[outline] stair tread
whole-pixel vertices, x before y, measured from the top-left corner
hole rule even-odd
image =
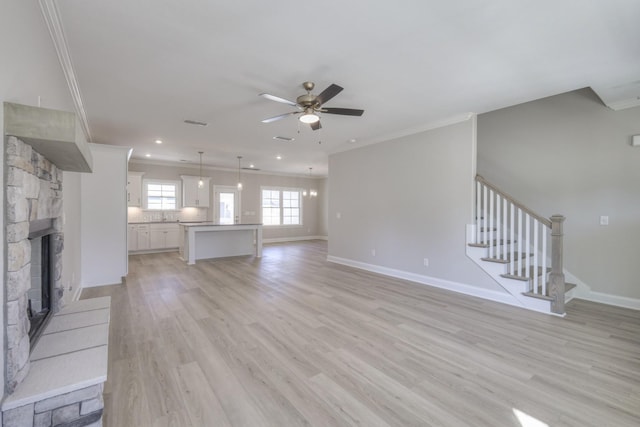
[[[492,262],[505,264],[510,262],[511,258],[510,257],[511,253],[509,253],[507,259],[504,259],[492,257],[486,257],[480,259],[488,262]],[[515,258],[518,259],[518,258],[523,259],[528,256],[530,257],[534,255],[530,253],[529,254],[525,253],[521,254],[517,252],[515,254]]]
[[[522,292],[523,295],[535,298],[551,301],[553,300],[553,298],[549,296],[540,294],[539,293],[529,292]],[[566,283],[565,281],[565,294],[576,287],[578,285],[571,283]],[[547,286],[547,291],[549,288],[547,284]]]
[[[504,240],[500,239],[502,240],[493,240],[488,243],[469,243],[468,246],[473,247],[487,248],[491,246],[497,246],[499,241],[499,244],[509,244],[513,242],[509,240]]]

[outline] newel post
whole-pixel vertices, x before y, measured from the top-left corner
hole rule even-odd
[[[549,295],[552,299],[551,308],[552,312],[558,314],[565,314],[565,310],[564,306],[565,300],[565,280],[563,272],[563,224],[565,217],[557,214],[550,217],[552,225],[551,230],[551,269],[549,281]]]

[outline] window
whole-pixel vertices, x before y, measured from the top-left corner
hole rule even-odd
[[[174,210],[178,209],[179,187],[179,182],[166,181],[144,180],[144,199],[146,203],[146,209],[153,210]]]
[[[286,189],[262,188],[262,221],[264,225],[282,225],[286,226],[297,225],[301,225],[301,193],[299,189]]]

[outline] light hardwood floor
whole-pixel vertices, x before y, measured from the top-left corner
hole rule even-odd
[[[105,387],[105,426],[387,426],[528,426],[517,419],[516,410],[551,426],[640,426],[640,312],[575,300],[568,304],[566,318],[557,318],[332,264],[326,262],[326,242],[317,241],[265,246],[263,258],[241,257],[203,261],[189,267],[173,253],[130,256],[130,272],[124,285],[85,289],[82,298],[112,295],[108,382]]]

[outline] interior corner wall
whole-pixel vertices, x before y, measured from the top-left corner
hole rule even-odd
[[[583,89],[483,114],[478,117],[478,173],[538,213],[547,217],[557,213],[565,216],[564,231],[564,268],[596,292],[612,296],[636,299],[640,298],[640,264],[637,259],[640,252],[640,148],[631,146],[631,137],[640,133],[640,107],[614,111],[604,106],[591,89]],[[600,225],[600,216],[609,216],[609,226]]]
[[[79,296],[81,271],[80,258],[81,236],[80,237],[81,217],[80,180],[82,174],[75,172],[63,172],[63,201],[64,223],[64,248],[62,256],[62,276],[61,281],[64,288],[63,300],[65,304],[69,303]]]
[[[81,271],[80,284],[82,288],[123,283],[121,279],[127,275],[128,263],[127,240],[127,203],[126,196],[127,174],[127,160],[129,148],[126,147],[89,143],[93,159],[93,173],[81,173],[80,184],[81,205],[80,214],[80,262]]]
[[[504,291],[466,256],[466,224],[471,223],[474,182],[475,118],[466,121],[413,135],[331,155],[329,159],[329,259],[347,260],[352,264],[360,264],[409,273],[444,282],[450,282],[498,292]],[[424,258],[429,258],[429,266],[424,265]]]

